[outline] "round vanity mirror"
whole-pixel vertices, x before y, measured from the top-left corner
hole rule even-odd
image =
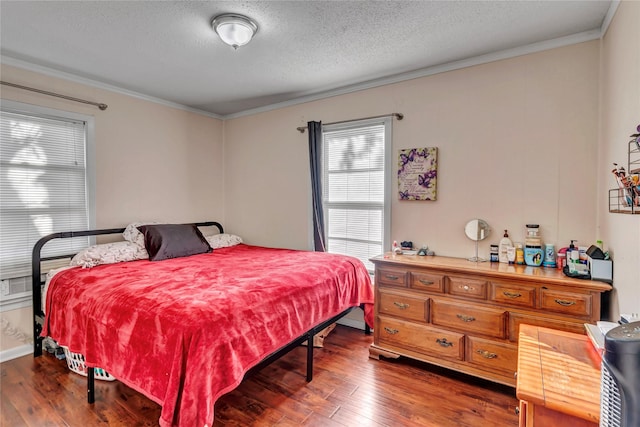
[[[475,256],[467,260],[477,262],[481,262],[486,261],[485,259],[478,257],[478,242],[487,238],[490,232],[490,228],[487,222],[481,219],[473,219],[466,224],[465,229],[465,233],[468,238],[476,242],[475,247]]]
[[[488,235],[490,230],[489,226],[486,221],[479,219],[473,219],[466,224],[465,229],[465,233],[468,238],[475,241],[480,241],[485,239]]]

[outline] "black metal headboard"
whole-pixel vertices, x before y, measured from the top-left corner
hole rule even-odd
[[[113,234],[120,234],[124,232],[126,228],[113,228],[111,229],[104,229],[80,231],[59,232],[50,234],[39,239],[34,246],[32,253],[32,293],[33,315],[34,351],[34,357],[42,355],[42,342],[43,338],[40,335],[44,321],[44,313],[42,310],[42,287],[44,284],[41,277],[41,262],[58,259],[72,258],[75,254],[70,254],[45,257],[41,257],[41,251],[45,244],[52,240],[62,238],[69,238],[93,236]],[[216,226],[221,234],[225,231],[219,222],[209,221],[207,222],[190,223],[200,227]]]

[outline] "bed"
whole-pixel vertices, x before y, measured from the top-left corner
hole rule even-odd
[[[212,426],[214,418],[214,404],[219,397],[235,388],[247,373],[270,362],[307,340],[307,381],[312,377],[313,336],[355,307],[363,307],[367,324],[372,325],[373,292],[368,272],[360,260],[342,255],[254,246],[241,243],[213,247],[199,230],[204,227],[217,227],[220,236],[227,236],[218,222],[204,222],[193,224],[161,224],[134,226],[138,235],[120,246],[128,248],[143,241],[148,257],[128,255],[109,263],[97,262],[86,254],[76,266],[61,269],[48,280],[43,300],[42,261],[50,259],[41,256],[42,246],[54,239],[121,233],[125,236],[129,228],[57,233],[42,238],[33,249],[33,283],[34,333],[34,357],[42,354],[42,337],[50,337],[73,352],[84,355],[88,368],[88,400],[93,403],[93,367],[103,368],[120,381],[161,405],[160,426]],[[201,247],[195,251],[180,240],[200,240]],[[189,237],[184,239],[185,228]]]

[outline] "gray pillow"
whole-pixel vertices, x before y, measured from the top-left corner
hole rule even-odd
[[[204,253],[211,252],[212,248],[195,225],[187,224],[150,224],[137,227],[144,237],[145,247],[149,255],[150,261],[156,261],[187,256]]]

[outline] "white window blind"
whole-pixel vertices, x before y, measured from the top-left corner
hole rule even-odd
[[[381,254],[388,240],[389,216],[389,159],[390,119],[356,122],[338,125],[323,126],[323,200],[327,248],[328,252],[350,255],[361,259],[369,270],[373,272],[373,265],[368,258]]]
[[[89,200],[87,188],[87,123],[84,121],[7,108],[3,105],[0,117],[0,279],[16,279],[22,277],[30,277],[32,249],[37,240],[46,235],[55,232],[87,229],[89,225]],[[44,247],[43,256],[49,256],[75,253],[89,243],[87,238],[53,240]]]

